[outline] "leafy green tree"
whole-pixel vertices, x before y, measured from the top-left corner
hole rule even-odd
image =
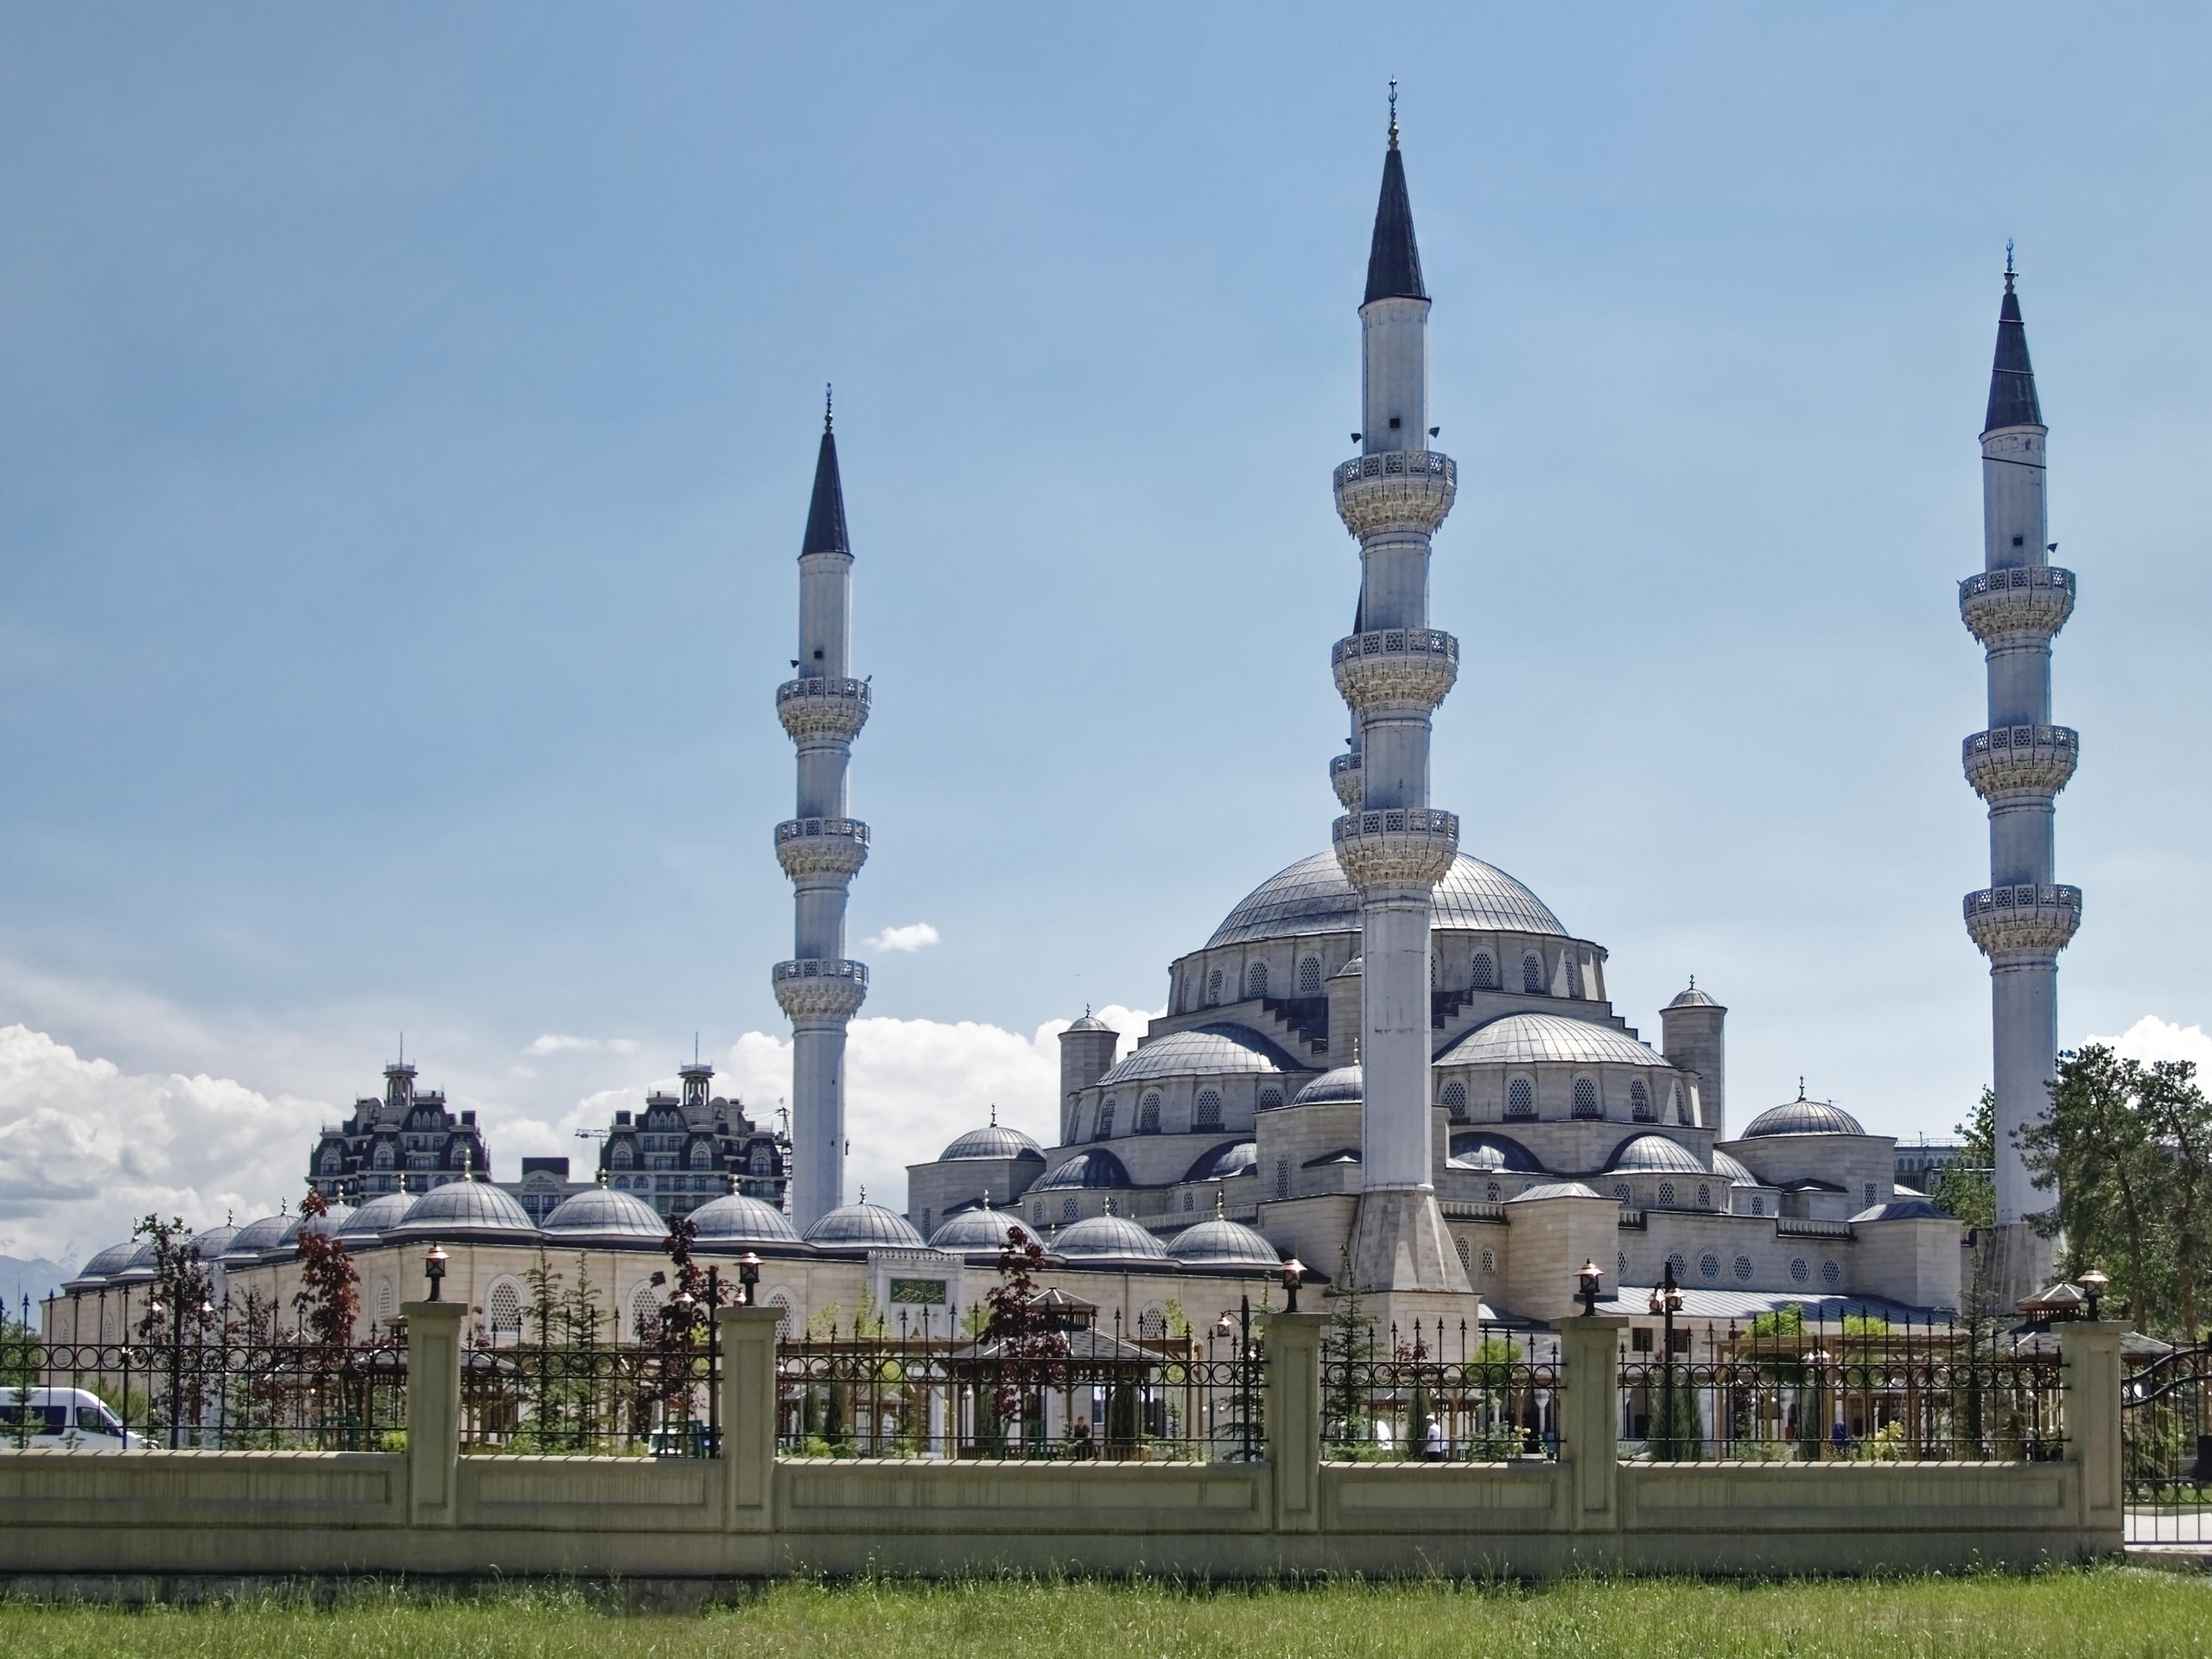
[[[1953,1217],[1974,1230],[1993,1228],[1996,1217],[1993,1178],[1996,1148],[1994,1090],[1985,1086],[1974,1114],[1953,1129],[1961,1146],[1957,1163],[1934,1172],[1929,1196]]]

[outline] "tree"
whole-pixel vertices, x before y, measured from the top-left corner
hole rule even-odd
[[[1973,1115],[1953,1129],[1961,1142],[1958,1162],[1935,1171],[1929,1196],[1949,1214],[1973,1230],[1993,1229],[1996,1220],[1993,1176],[1996,1150],[1994,1090],[1985,1086]]]
[[[1014,1417],[1025,1393],[1052,1384],[1064,1368],[1056,1363],[1069,1357],[1069,1345],[1064,1334],[1049,1325],[1037,1307],[1036,1274],[1046,1265],[1041,1246],[1020,1225],[1010,1225],[997,1262],[997,1281],[985,1295],[988,1315],[979,1343],[997,1362],[989,1398],[988,1440],[1001,1442],[1007,1423]]]
[[[298,1237],[302,1265],[301,1287],[291,1299],[302,1336],[310,1342],[333,1350],[350,1344],[359,1313],[359,1275],[340,1239],[311,1225],[328,1214],[328,1203],[319,1192],[310,1191],[302,1200],[298,1210],[302,1221]]]

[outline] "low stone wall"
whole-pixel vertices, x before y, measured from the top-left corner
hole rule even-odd
[[[1560,1460],[1496,1465],[1330,1464],[1319,1459],[1319,1317],[1277,1315],[1268,1330],[1268,1459],[1250,1464],[1028,1464],[776,1458],[774,1311],[723,1310],[725,1457],[711,1460],[459,1454],[458,1305],[416,1304],[410,1318],[410,1443],[404,1453],[0,1452],[0,1560],[27,1582],[105,1573],[159,1580],[375,1573],[450,1576],[563,1574],[659,1580],[876,1571],[932,1574],[1014,1570],[1242,1577],[1294,1571],[1545,1576],[1573,1569],[1821,1573],[2083,1559],[2120,1551],[2118,1325],[2067,1328],[2068,1462],[2037,1464],[1620,1464],[1613,1436],[1617,1320],[1572,1320],[1564,1327]]]

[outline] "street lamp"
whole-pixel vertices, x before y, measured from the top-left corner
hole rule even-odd
[[[1595,1317],[1596,1305],[1600,1294],[1603,1275],[1594,1259],[1587,1260],[1577,1276],[1580,1297],[1585,1317]]]
[[[2098,1269],[2093,1268],[2082,1275],[2079,1281],[2087,1297],[2088,1306],[2087,1318],[2093,1322],[2098,1321],[2101,1300],[2110,1281],[2108,1276]]]
[[[424,1260],[424,1268],[429,1284],[429,1300],[433,1302],[442,1301],[442,1283],[449,1257],[441,1246],[434,1243],[427,1249]]]
[[[741,1304],[748,1307],[756,1305],[757,1287],[760,1275],[761,1261],[755,1253],[748,1251],[738,1258]]]
[[[1302,1262],[1294,1256],[1283,1264],[1282,1272],[1287,1293],[1287,1313],[1297,1313],[1297,1299],[1299,1287],[1306,1269]]]

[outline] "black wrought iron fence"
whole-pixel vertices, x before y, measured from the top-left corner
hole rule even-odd
[[[1655,1460],[1849,1461],[2050,1461],[2064,1456],[2063,1373],[2056,1340],[2047,1335],[2023,1337],[1964,1325],[1903,1320],[1866,1313],[1817,1323],[1792,1313],[1725,1325],[1662,1319],[1631,1328],[1631,1338],[1649,1346],[1627,1354],[1620,1369],[1618,1435],[1623,1458]]]
[[[2127,1542],[2142,1545],[2200,1545],[2212,1542],[2212,1415],[2208,1415],[2208,1389],[2212,1387],[2212,1341],[2167,1353],[2129,1370],[2124,1380],[2122,1425]]]
[[[463,1350],[461,1444],[464,1452],[700,1457],[719,1456],[721,1357],[713,1327],[702,1320],[696,1339],[686,1344],[480,1343]]]
[[[1338,1460],[1408,1460],[1487,1462],[1557,1456],[1559,1370],[1554,1336],[1465,1321],[1452,1324],[1407,1325],[1334,1325],[1325,1335],[1322,1352],[1322,1436],[1325,1458]]]
[[[1127,1461],[1238,1461],[1263,1458],[1264,1355],[1248,1326],[1129,1339],[1114,1320],[1109,1328],[1047,1331],[1001,1340],[873,1332],[799,1337],[779,1344],[779,1450],[791,1456]]]

